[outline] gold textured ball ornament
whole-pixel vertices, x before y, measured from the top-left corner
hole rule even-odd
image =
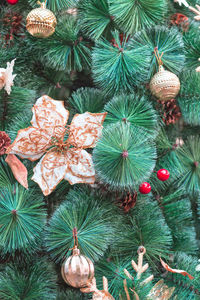
[[[28,31],[32,36],[40,38],[46,38],[50,36],[55,32],[55,28],[57,24],[57,21],[55,16],[50,10],[46,8],[46,4],[38,2],[42,6],[39,8],[33,9],[28,15],[26,19],[26,27]]]
[[[178,77],[173,73],[164,69],[163,66],[159,66],[159,70],[153,77],[150,82],[150,87],[151,93],[155,96],[160,100],[167,101],[172,99],[176,97],[179,92],[180,88],[180,82]]]
[[[72,256],[66,259],[62,265],[61,269],[61,273],[64,281],[69,285],[76,288],[81,288],[86,286],[94,277],[94,266],[92,262],[88,257],[81,255],[80,256],[80,251],[76,246],[74,247]]]

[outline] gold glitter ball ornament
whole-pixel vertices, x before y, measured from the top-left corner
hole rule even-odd
[[[86,286],[94,277],[94,266],[92,262],[88,257],[81,255],[80,256],[80,251],[76,246],[74,247],[72,256],[66,259],[62,265],[61,269],[61,273],[64,281],[69,285],[76,288],[81,288]]]
[[[151,93],[155,96],[160,100],[165,101],[167,101],[176,97],[179,92],[180,88],[180,82],[178,77],[173,73],[166,70],[160,64],[159,69],[159,71],[154,75],[150,82],[150,87]]]
[[[28,31],[32,36],[40,38],[46,38],[50,36],[55,32],[55,28],[57,24],[57,21],[55,16],[50,10],[46,8],[46,4],[38,2],[41,6],[40,8],[33,9],[28,15],[26,19],[26,27]]]

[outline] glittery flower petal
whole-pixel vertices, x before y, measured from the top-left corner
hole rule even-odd
[[[70,184],[83,183],[93,184],[95,181],[95,172],[92,160],[92,157],[86,150],[76,149],[73,148],[68,150],[68,159],[69,163],[65,176],[65,178]]]
[[[30,127],[18,131],[18,134],[14,142],[8,148],[6,152],[8,154],[16,154],[20,156],[22,158],[27,158],[32,161],[34,161],[40,158],[44,153],[48,147],[51,140],[51,136],[47,130],[38,128]]]
[[[53,130],[55,131],[57,127],[61,129],[61,128],[65,129],[64,128],[68,120],[69,115],[69,111],[64,108],[64,102],[62,101],[53,100],[53,99],[46,95],[44,95],[38,99],[33,107],[32,112],[33,110],[33,117],[31,121],[31,123],[34,127],[38,127]]]
[[[95,147],[95,145],[101,134],[102,130],[102,125],[106,116],[107,113],[91,113],[87,112],[83,114],[76,114],[73,119],[70,126],[70,131],[69,140],[71,144],[78,148],[80,147],[85,148],[91,148]]]
[[[62,153],[57,151],[51,151],[47,153],[46,153],[33,170],[34,172],[32,179],[34,181],[39,185],[42,191],[45,196],[49,195],[56,187],[60,181],[64,178],[66,172],[67,166],[67,161],[66,155]]]

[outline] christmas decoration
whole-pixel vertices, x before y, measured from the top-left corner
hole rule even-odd
[[[6,0],[8,4],[14,5],[18,3],[19,0]]]
[[[129,212],[129,210],[135,206],[137,199],[137,192],[136,192],[132,194],[130,193],[128,193],[124,198],[123,196],[120,200],[119,198],[120,203],[120,207],[122,207],[125,213]]]
[[[190,6],[189,7],[190,10],[196,14],[196,16],[194,16],[194,18],[196,21],[200,21],[200,6],[197,4],[196,3],[196,8],[194,8]]]
[[[170,271],[168,272],[180,274],[184,276],[189,276],[187,277],[191,280],[195,278],[187,272],[183,270],[173,269],[167,265],[160,257],[160,261],[165,270]]]
[[[68,8],[66,12],[70,15],[76,16],[77,14],[77,8]]]
[[[69,285],[73,287],[78,288],[85,287],[87,284],[89,282],[93,279],[94,275],[94,266],[92,262],[88,257],[81,255],[80,254],[80,250],[76,247],[78,246],[74,246],[72,256],[66,259],[62,265],[61,272],[63,280]]]
[[[19,38],[24,38],[24,32],[23,19],[21,14],[11,11],[9,11],[4,15],[3,22],[3,27],[6,32],[5,33],[4,38],[6,45],[9,45],[12,41],[13,43],[14,36],[18,37]]]
[[[166,300],[171,299],[171,297],[175,289],[175,287],[170,287],[170,288],[166,285],[164,284],[164,280],[162,279],[158,281],[151,290],[149,294],[148,295],[147,300]]]
[[[10,154],[6,157],[5,161],[10,167],[15,178],[19,183],[27,189],[28,189],[28,183],[27,178],[28,174],[27,169],[24,165],[15,155],[11,154]]]
[[[135,271],[136,271],[137,275],[137,279],[140,279],[143,272],[144,273],[149,267],[148,263],[146,263],[143,267],[143,258],[146,252],[146,248],[142,246],[141,245],[138,249],[137,254],[138,252],[138,263],[137,265],[133,259],[131,262],[132,266]],[[152,275],[151,275],[140,284],[145,284],[153,280],[154,276]],[[125,269],[124,268],[124,273],[126,274],[129,279],[133,280],[135,278]]]
[[[175,74],[164,69],[163,66],[160,65],[159,67],[159,71],[154,75],[150,82],[150,89],[153,95],[157,97],[159,99],[163,101],[167,101],[171,99],[176,97],[179,92],[180,88],[180,82],[178,78]]]
[[[159,171],[158,169],[157,175],[158,179],[162,181],[165,181],[169,179],[170,175],[169,171],[165,169],[160,169]]]
[[[96,280],[94,277],[93,280],[90,282],[88,282],[87,287],[79,289],[84,293],[93,293],[93,295],[92,300],[115,300],[112,295],[108,292],[108,282],[107,278],[103,276],[103,290],[98,290],[96,286]]]
[[[159,280],[151,290],[147,296],[146,300],[153,300],[151,299],[158,300],[169,300],[172,295],[175,289],[175,287],[168,288],[168,286],[164,284],[164,280]],[[136,279],[140,280],[142,275],[149,267],[148,263],[143,266],[143,258],[146,252],[146,248],[142,246],[141,245],[138,249],[138,263],[137,265],[133,259],[132,262],[132,266],[134,270],[135,270],[137,274]],[[154,276],[150,274],[150,276],[143,280],[139,283],[140,286],[144,286],[146,285],[153,280]],[[126,280],[124,280],[124,288],[127,298],[127,300],[131,300],[127,286]],[[130,274],[125,268],[124,272],[126,276],[134,282],[135,277]],[[133,289],[129,289],[134,293],[136,299],[139,300],[139,296],[137,294],[134,290],[134,287]]]
[[[163,55],[163,52],[160,56],[157,48],[155,48],[154,51],[157,60],[159,65],[159,70],[152,78],[150,82],[150,87],[151,93],[159,99],[163,101],[167,101],[171,99],[176,97],[179,92],[180,88],[180,82],[178,77],[173,73],[168,71],[163,68],[163,63],[161,59]]]
[[[38,3],[42,7],[34,9],[28,14],[28,15],[26,19],[26,27],[29,33],[35,37],[42,38],[46,38],[50,36],[55,32],[55,28],[57,24],[56,18],[54,14],[48,9],[46,7],[46,1],[42,3],[38,1]]]
[[[13,81],[16,76],[12,74],[15,61],[15,59],[10,62],[12,63],[7,62],[7,68],[0,68],[0,91],[3,87],[9,96],[11,92],[11,88],[13,85]]]
[[[70,184],[81,183],[89,183],[91,184],[95,182],[95,171],[93,165],[92,156],[83,149],[87,148],[91,148],[95,147],[96,142],[101,134],[102,126],[107,113],[102,113],[94,114],[87,112],[83,114],[76,114],[73,119],[70,126],[65,127],[70,113],[64,107],[63,101],[56,101],[47,96],[43,96],[36,101],[36,103],[33,108],[33,117],[31,121],[33,126],[20,130],[14,142],[7,150],[7,154],[17,154],[22,158],[26,158],[32,161],[42,158],[34,169],[34,173],[32,180],[38,183],[44,195],[50,194],[62,179],[68,180]],[[68,139],[64,141],[65,133],[68,133]],[[45,152],[46,154],[42,157]]]
[[[188,17],[183,14],[179,13],[176,13],[172,15],[170,19],[171,23],[174,25],[179,25],[185,22],[187,22],[187,24],[190,24],[186,21],[188,21]]]
[[[186,32],[189,28],[189,18],[183,14],[179,13],[176,13],[172,15],[170,19],[171,24],[178,26],[180,26],[183,31]]]
[[[196,72],[200,72],[200,66],[196,68]],[[197,60],[200,61],[200,58]]]
[[[181,7],[182,5],[182,4],[187,7],[189,7],[189,5],[186,0],[174,0],[175,3],[178,3]]]
[[[7,133],[4,131],[0,131],[0,156],[5,154],[7,149],[10,145],[11,144],[11,140]]]
[[[137,265],[133,259],[131,262],[132,266],[134,270],[135,270],[137,274],[136,279],[139,280],[141,279],[142,272],[143,273],[147,270],[149,266],[147,262],[143,267],[143,258],[146,252],[146,248],[142,246],[141,245],[138,249],[137,254],[138,252],[138,263]],[[153,280],[154,276],[152,275],[151,275],[148,277],[140,283],[140,285],[144,285]],[[124,287],[127,298],[128,299],[130,299],[130,297],[127,286],[126,279],[124,281]],[[127,277],[133,281],[134,281],[134,277],[129,273],[127,269],[124,269],[124,272]],[[137,294],[133,289],[130,290],[135,294],[136,299],[140,299],[139,298]]]
[[[198,264],[195,269],[195,271],[200,272],[200,264]],[[200,259],[197,261],[200,262]]]
[[[14,176],[19,183],[27,189],[28,188],[27,175],[27,170],[25,166],[23,164],[15,155],[10,154],[6,157],[5,161],[10,167]],[[3,131],[0,131],[0,156],[5,154],[7,150],[11,143],[11,140],[7,133]]]
[[[151,189],[151,185],[147,182],[143,182],[139,187],[139,189],[140,193],[145,194],[146,194],[150,193]]]
[[[159,100],[158,101],[158,108],[160,111],[163,122],[167,125],[174,124],[180,119],[181,115],[180,109],[179,108],[176,103],[176,101],[175,99],[171,99],[167,101]]]

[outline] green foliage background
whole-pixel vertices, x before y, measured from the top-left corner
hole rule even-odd
[[[63,281],[60,271],[62,262],[70,256],[73,245],[73,229],[77,227],[79,246],[82,254],[92,259],[95,265],[95,275],[98,288],[102,289],[102,276],[107,276],[109,284],[109,292],[118,300],[127,300],[122,281],[127,278],[128,287],[134,289],[140,299],[149,300],[148,295],[155,283],[162,278],[167,286],[176,288],[170,299],[193,300],[200,299],[199,273],[200,225],[200,107],[199,103],[200,87],[200,75],[195,70],[200,64],[200,52],[199,23],[193,19],[194,15],[185,5],[180,6],[172,0],[47,0],[47,7],[55,13],[58,22],[55,32],[51,37],[44,39],[32,37],[25,28],[26,16],[37,4],[35,0],[19,0],[16,5],[12,5],[3,0],[0,9],[0,68],[6,68],[6,63],[16,58],[13,74],[17,74],[11,94],[7,94],[4,89],[0,89],[0,130],[7,132],[13,142],[19,129],[30,127],[31,109],[37,98],[45,94],[55,99],[63,100],[66,108],[70,111],[70,121],[74,115],[88,111],[92,113],[107,112],[102,135],[93,151],[89,150],[92,155],[96,174],[96,184],[72,186],[65,181],[61,182],[49,197],[44,197],[40,189],[31,179],[35,163],[24,160],[28,173],[29,190],[27,191],[17,183],[9,167],[5,162],[6,154],[0,157],[0,299],[5,300],[34,300],[38,299],[75,300],[92,299],[91,294],[83,294],[77,289],[70,287]],[[167,126],[163,119],[175,114],[172,107],[167,113],[163,113],[156,99],[150,94],[149,83],[152,77],[158,70],[158,63],[155,56],[156,48],[162,57],[164,68],[176,74],[180,78],[181,88],[175,102],[181,113],[181,118]],[[139,281],[131,265],[131,259],[137,260],[137,248],[143,244],[147,251],[143,261],[150,266]],[[195,279],[190,280],[182,275],[165,272],[160,263],[161,256],[171,267],[188,271]],[[170,177],[167,182],[160,182],[155,173],[161,168],[169,169]],[[145,181],[150,182],[152,189],[149,195],[139,194],[139,185]],[[179,13],[189,18],[185,23],[175,24],[171,21]],[[145,286],[140,282],[154,273],[154,280]],[[133,275],[134,281],[128,279],[124,272],[124,267]],[[200,2],[195,0],[188,0],[189,5],[194,6]],[[15,21],[18,17],[22,19],[16,25]]]

